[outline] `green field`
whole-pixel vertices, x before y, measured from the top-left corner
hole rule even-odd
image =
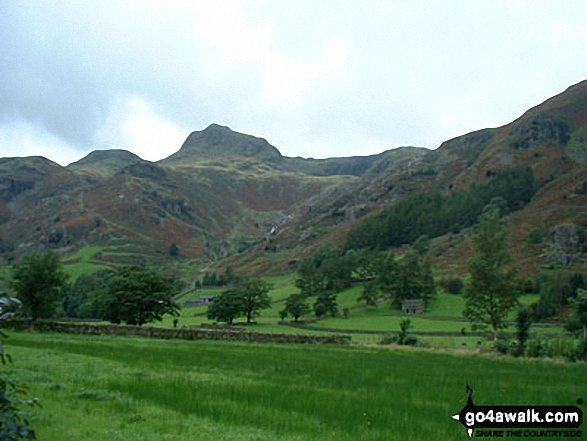
[[[285,298],[300,291],[295,286],[295,273],[265,278],[274,285],[269,294],[272,301],[270,308],[261,311],[259,316],[255,318],[256,324],[246,328],[261,332],[331,333],[333,330],[351,335],[355,344],[371,344],[378,343],[386,333],[399,332],[401,322],[406,316],[399,310],[391,307],[388,301],[374,307],[366,307],[363,302],[356,302],[363,289],[362,284],[357,284],[337,294],[339,313],[338,317],[326,317],[316,321],[312,315],[301,318],[306,321],[305,330],[282,325],[279,313],[285,306]],[[490,347],[493,343],[491,338],[466,336],[472,329],[470,323],[463,318],[464,300],[461,295],[447,294],[440,290],[423,314],[410,316],[412,333],[452,333],[452,335],[422,336],[418,339],[428,347],[479,349],[480,343],[485,347]],[[206,317],[207,306],[183,308],[179,320],[179,326],[195,326],[214,323]],[[182,306],[187,300],[205,295],[219,295],[227,288],[202,288],[190,292],[180,298],[179,302]],[[540,327],[533,326],[530,331],[534,334],[546,333],[564,335],[562,326]],[[538,295],[525,295],[519,300],[523,304],[529,304],[538,300]],[[173,326],[173,317],[167,315],[162,322],[155,323],[156,326]],[[509,316],[511,325],[504,331],[514,333],[515,310]],[[235,320],[236,327],[244,324],[244,318]],[[344,316],[343,311],[348,308],[348,317]],[[311,298],[307,301],[311,305],[315,299]],[[285,323],[291,323],[291,318],[287,318]]]
[[[214,342],[161,341],[137,338],[15,333],[6,342],[15,363],[2,368],[14,379],[29,384],[28,397],[39,397],[43,407],[32,411],[31,424],[37,429],[38,440],[252,440],[463,440],[468,439],[462,426],[449,417],[462,408],[466,400],[465,385],[473,386],[476,404],[546,405],[551,404],[572,405],[586,394],[587,365],[440,353],[410,349],[406,350],[349,346],[312,346]]]
[[[102,252],[104,248],[98,247],[85,247],[75,253],[64,258],[64,269],[70,278],[70,282],[75,282],[80,276],[94,273],[101,270],[112,269],[111,267],[103,264],[94,262],[93,259],[96,254]]]

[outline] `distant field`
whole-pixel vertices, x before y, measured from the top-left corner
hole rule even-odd
[[[113,269],[109,266],[94,262],[93,257],[104,250],[100,247],[86,247],[81,249],[72,255],[70,255],[62,259],[64,264],[63,268],[70,278],[70,282],[74,282],[82,275],[92,274],[98,271],[109,269]]]
[[[449,417],[463,407],[466,400],[465,385],[472,385],[476,404],[574,405],[577,399],[585,396],[586,364],[561,364],[505,358],[493,358],[384,348],[246,344],[242,343],[166,341],[135,338],[12,333],[6,345],[14,360],[13,364],[3,368],[13,379],[25,382],[31,387],[26,396],[39,398],[44,408],[32,411],[31,423],[36,429],[39,440],[136,441],[183,440],[316,441],[327,440],[466,440],[467,436],[462,426]]]
[[[246,328],[262,332],[330,333],[332,329],[351,335],[355,344],[378,343],[384,334],[398,332],[400,328],[400,322],[407,317],[411,320],[411,333],[454,332],[454,336],[429,336],[419,339],[429,346],[444,348],[478,348],[480,339],[482,345],[489,346],[493,342],[482,337],[466,336],[471,330],[471,324],[463,318],[464,300],[462,296],[439,292],[422,315],[404,316],[400,310],[393,308],[386,302],[374,307],[366,307],[363,302],[356,302],[363,288],[360,283],[337,294],[339,316],[335,318],[328,317],[315,321],[312,315],[301,319],[311,320],[307,323],[308,329],[300,329],[282,325],[279,313],[285,306],[284,300],[290,295],[300,291],[295,286],[295,272],[287,275],[270,277],[266,279],[274,285],[270,293],[272,301],[271,307],[263,311],[255,320],[257,324]],[[206,318],[207,305],[182,309],[179,319],[179,326],[195,326],[214,323]],[[181,297],[179,302],[183,305],[188,299],[197,298],[203,295],[220,295],[226,288],[204,288],[193,291]],[[563,327],[552,327],[546,328],[532,327],[532,333],[564,333]],[[160,326],[173,326],[173,317],[169,316],[154,325]],[[521,303],[528,304],[538,299],[538,295],[526,295],[521,298]],[[352,331],[372,331],[380,334],[368,334]],[[242,325],[245,319],[237,319],[235,325]],[[350,314],[345,319],[343,311],[346,307]],[[515,320],[515,312],[511,312],[510,320]],[[512,325],[506,332],[516,332]],[[291,318],[287,318],[285,322],[291,322]],[[310,306],[314,299],[309,299]]]
[[[313,313],[301,319],[307,321],[308,329],[300,329],[281,325],[280,311],[284,309],[286,297],[300,292],[295,285],[296,273],[293,272],[285,275],[265,277],[274,286],[270,292],[272,305],[255,318],[256,326],[248,328],[263,332],[312,333],[330,332],[331,329],[351,335],[354,343],[378,343],[384,334],[398,332],[400,323],[405,317],[399,310],[391,307],[388,301],[374,307],[368,307],[362,302],[356,302],[363,289],[362,283],[357,284],[337,294],[339,316],[335,318],[326,317],[316,322]],[[478,347],[479,337],[470,337],[466,335],[471,329],[471,325],[463,318],[464,300],[461,295],[454,295],[440,291],[430,303],[424,313],[416,316],[409,316],[412,326],[410,331],[414,333],[449,332],[455,335],[420,338],[429,346],[448,347],[452,344],[454,348],[469,347]],[[124,255],[130,254],[126,249],[94,247],[84,248],[62,259],[66,271],[70,276],[70,281],[74,282],[82,275],[113,268],[96,260],[95,256]],[[182,308],[178,322],[179,326],[195,326],[214,323],[206,318],[207,306]],[[189,300],[205,295],[219,295],[228,287],[208,287],[192,290],[182,295],[177,301],[182,307]],[[173,263],[161,269],[171,273],[181,273],[187,271],[183,264]],[[531,332],[542,333],[565,333],[561,327],[540,328],[534,326]],[[154,323],[154,326],[173,327],[174,317],[165,315],[163,321]],[[0,279],[4,279],[6,284],[10,274],[10,267],[2,267],[0,271]],[[527,304],[538,300],[538,295],[527,295],[522,297],[521,302]],[[515,310],[510,314],[509,321],[515,320]],[[243,325],[244,319],[236,319],[236,325]],[[312,306],[315,298],[310,298],[307,303]],[[482,344],[492,344],[489,340],[483,339]],[[506,330],[513,333],[513,326]],[[286,322],[291,322],[291,317],[287,317]],[[367,334],[363,331],[376,333]]]

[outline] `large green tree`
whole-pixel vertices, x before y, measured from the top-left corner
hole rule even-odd
[[[233,289],[225,290],[221,295],[215,297],[214,302],[208,307],[207,314],[208,319],[227,323],[227,324],[231,325],[235,319],[243,315],[244,308],[244,302],[242,297],[238,291]]]
[[[493,330],[495,340],[499,338],[499,330],[505,326],[504,322],[509,312],[518,305],[518,299],[521,293],[516,278],[515,272],[510,266],[513,261],[508,248],[507,233],[500,223],[498,210],[493,210],[484,215],[477,227],[474,242],[476,253],[470,262],[470,280],[465,289],[465,306],[464,315],[473,322],[488,323]]]
[[[109,270],[104,270],[89,274],[80,275],[74,282],[65,287],[62,293],[63,298],[62,302],[65,313],[68,317],[79,318],[98,318],[95,309],[95,304],[94,297],[98,297],[103,293],[107,277],[113,271]]]
[[[176,288],[170,280],[159,273],[148,268],[133,266],[127,266],[119,269],[108,276],[104,290],[96,293],[95,299],[97,303],[96,308],[100,318],[116,323],[125,322],[130,325],[141,325],[156,320],[161,320],[165,314],[178,315],[179,306],[174,299]]]
[[[298,277],[295,282],[296,287],[298,287],[303,295],[308,296],[314,296],[326,289],[326,280],[322,271],[316,267],[315,262],[311,259],[306,259],[302,261],[298,270]]]
[[[23,257],[21,261],[13,265],[13,270],[11,286],[14,291],[23,304],[24,311],[30,313],[32,319],[51,317],[55,312],[56,307],[61,297],[60,295],[62,288],[66,285],[68,277],[64,271],[57,255],[53,252],[49,250],[42,254],[36,253]]]
[[[270,307],[270,300],[268,293],[273,285],[261,279],[254,279],[252,280],[240,280],[234,284],[231,288],[225,291],[219,296],[215,298],[214,302],[208,309],[207,315],[209,319],[225,322],[232,325],[233,320],[242,316],[246,317],[247,323],[251,323],[253,317],[259,314],[260,310]]]
[[[269,308],[271,303],[268,294],[272,287],[272,285],[264,280],[260,279],[256,279],[236,283],[235,286],[238,291],[240,291],[243,301],[243,312],[248,324],[250,324],[253,317],[258,315],[260,310]]]
[[[294,319],[296,323],[301,316],[306,315],[310,313],[310,308],[306,301],[306,297],[302,294],[294,294],[289,296],[286,300],[286,305],[283,311],[287,314],[291,315]]]

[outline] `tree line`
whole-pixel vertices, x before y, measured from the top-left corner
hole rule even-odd
[[[498,206],[502,215],[519,209],[528,203],[539,187],[530,168],[510,168],[498,173],[489,173],[490,177],[485,183],[472,186],[465,190],[455,191],[445,196],[439,191],[414,195],[401,200],[381,213],[368,219],[349,233],[345,248],[350,249],[370,248],[375,249],[387,249],[413,243],[422,235],[432,238],[473,226],[482,213],[485,206],[491,204]]]
[[[431,263],[426,254],[426,249],[408,251],[401,258],[397,258],[392,251],[352,250],[345,251],[331,245],[326,245],[319,248],[312,257],[301,262],[297,274],[296,285],[300,291],[286,299],[286,305],[281,313],[282,319],[290,315],[296,321],[303,315],[313,312],[316,317],[321,317],[326,315],[337,316],[338,312],[337,296],[339,292],[357,283],[362,283],[363,289],[357,300],[373,307],[380,301],[388,301],[392,307],[400,307],[402,301],[408,298],[420,298],[427,302],[432,298],[436,291]],[[306,303],[313,299],[312,308]]]
[[[165,314],[178,315],[179,306],[173,298],[177,292],[177,287],[172,280],[149,268],[133,266],[125,266],[112,271],[103,271],[88,275],[82,275],[74,283],[68,284],[68,277],[59,261],[59,257],[52,250],[44,253],[36,253],[23,257],[20,262],[13,265],[13,274],[11,286],[22,303],[23,311],[33,319],[54,317],[59,311],[69,317],[76,318],[88,318],[104,320],[119,324],[123,322],[130,325],[140,325],[162,319]]]

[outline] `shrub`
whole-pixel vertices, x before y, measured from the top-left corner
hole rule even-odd
[[[507,353],[515,357],[519,357],[523,355],[524,355],[524,347],[516,340],[511,340],[507,348]]]
[[[499,353],[504,354],[504,355],[508,353],[509,345],[509,341],[499,339],[494,342],[494,349]]]
[[[587,360],[587,340],[582,338],[576,348],[575,355],[576,359],[579,360]]]
[[[380,344],[382,345],[386,345],[398,343],[399,338],[397,334],[390,333],[386,333],[382,338],[379,343]]]
[[[541,337],[537,337],[539,338],[528,340],[526,347],[526,355],[529,357],[542,357],[547,355],[548,351],[547,344]]]
[[[448,293],[455,294],[460,294],[463,288],[463,282],[460,278],[456,277],[447,278],[441,279],[439,283],[444,290]]]
[[[5,440],[36,439],[35,431],[30,425],[28,418],[28,414],[21,410],[21,406],[39,406],[38,402],[36,398],[31,400],[24,400],[16,399],[15,396],[23,394],[26,389],[24,386],[0,377],[0,440]],[[0,358],[3,364],[11,360],[10,356],[4,352],[4,346],[0,341]],[[7,334],[0,330],[0,335],[7,338]]]
[[[537,244],[541,243],[544,235],[543,231],[539,228],[533,228],[528,234],[527,238],[529,243],[536,244]]]

